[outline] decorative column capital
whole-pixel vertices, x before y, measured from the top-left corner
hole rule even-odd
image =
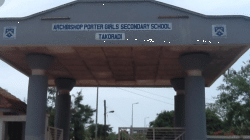
[[[61,94],[67,94],[72,90],[76,83],[76,80],[72,78],[68,78],[60,77],[61,78],[56,78],[55,81],[56,86],[58,90],[60,93]]]
[[[31,69],[39,69],[46,70],[51,66],[54,61],[54,57],[50,55],[44,54],[34,53],[30,53],[32,54],[27,54],[26,57],[26,61]]]
[[[185,92],[185,78],[179,77],[181,78],[174,78],[170,80],[171,84],[176,92],[178,93],[176,94],[184,94]]]
[[[184,70],[188,71],[189,70],[200,70],[200,71],[204,70],[207,65],[208,65],[211,60],[211,58],[209,54],[204,52],[194,52],[192,53],[187,53],[183,54],[179,57],[179,61]]]

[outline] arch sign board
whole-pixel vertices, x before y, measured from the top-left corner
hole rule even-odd
[[[249,48],[250,38],[249,17],[241,16],[208,16],[170,5],[152,0],[130,0],[126,1],[112,0],[79,0],[22,18],[0,18],[0,54],[2,59],[26,75],[30,75],[31,71],[28,66],[25,59],[25,55],[29,53],[43,53],[55,56],[57,62],[47,72],[49,79],[49,86],[55,86],[54,79],[58,77],[68,77],[77,79],[76,86],[104,86],[114,87],[118,86],[127,87],[167,87],[171,86],[170,79],[176,77],[184,77],[186,74],[184,70],[180,65],[178,59],[181,54],[189,52],[206,52],[212,57],[212,61],[208,65],[202,72],[205,79],[206,86],[209,86],[235,62]]]

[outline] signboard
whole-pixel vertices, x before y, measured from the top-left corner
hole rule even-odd
[[[52,31],[109,31],[130,30],[137,30],[135,31],[142,30],[172,30],[172,23],[56,23],[52,24]]]
[[[125,40],[125,33],[96,33],[95,35],[95,39],[98,40]]]

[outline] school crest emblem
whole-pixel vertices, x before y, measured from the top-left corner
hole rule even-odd
[[[4,27],[4,31],[3,36],[4,39],[15,39],[16,37],[16,27],[12,26],[13,27]]]
[[[212,36],[215,37],[222,38],[225,37],[223,38],[227,37],[226,25],[212,25]]]

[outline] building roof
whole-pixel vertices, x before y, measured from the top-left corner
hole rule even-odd
[[[83,3],[103,3],[101,2],[110,3],[119,3],[124,2],[122,3],[129,2],[150,2],[150,3],[159,5],[176,10],[184,12],[188,14],[190,14],[201,17],[211,19],[224,19],[241,18],[246,20],[250,20],[250,17],[242,15],[206,15],[199,13],[183,8],[179,7],[169,4],[165,3],[155,0],[77,0],[57,6],[53,8],[36,13],[25,17],[21,17],[15,18],[17,17],[9,18],[0,18],[0,22],[2,20],[4,21],[9,20],[13,21],[14,20],[24,20],[32,18],[56,11],[76,4]]]
[[[55,86],[55,79],[60,77],[75,78],[77,87],[172,87],[170,80],[173,78],[186,77],[186,72],[179,62],[179,57],[184,53],[203,52],[209,54],[212,60],[202,72],[205,82],[205,86],[209,87],[249,49],[250,45],[249,35],[250,37],[249,17],[241,16],[214,16],[204,15],[181,8],[152,0],[78,0],[44,11],[26,17],[18,18],[0,18],[0,28],[3,33],[3,37],[0,36],[0,59],[4,61],[29,77],[32,72],[26,60],[26,54],[37,53],[55,56],[55,62],[46,72],[48,79],[48,86]]]
[[[8,92],[4,89],[0,88],[0,111],[6,113],[22,114],[26,114],[26,107],[27,107],[26,103],[25,103]]]

